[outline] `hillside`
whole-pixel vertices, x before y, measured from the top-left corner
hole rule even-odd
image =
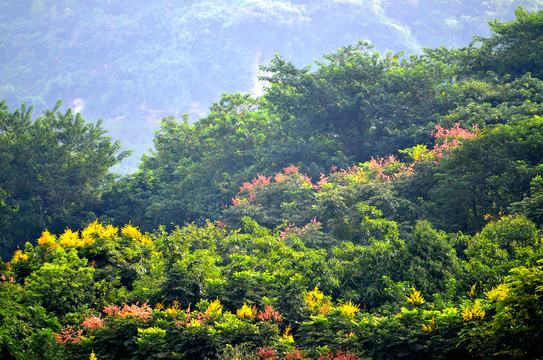
[[[408,54],[421,52],[422,48],[443,46],[454,48],[468,45],[473,35],[488,36],[486,21],[498,18],[505,20],[512,19],[516,5],[524,5],[530,10],[542,9],[542,0],[506,1],[422,1],[412,0],[390,1],[270,1],[252,0],[222,2],[212,1],[187,1],[178,4],[170,1],[120,1],[34,0],[15,1],[1,0],[0,7],[0,95],[12,108],[24,103],[33,107],[36,116],[62,98],[64,106],[81,112],[86,119],[102,119],[110,135],[122,142],[123,148],[134,150],[134,155],[114,169],[124,174],[136,170],[141,154],[152,146],[152,135],[162,117],[189,113],[191,123],[207,114],[209,104],[219,99],[222,92],[248,92],[260,96],[262,84],[257,81],[258,65],[267,65],[276,52],[298,66],[312,64],[323,52],[330,53],[345,45],[355,43],[360,39],[372,42],[380,52],[405,50]]]
[[[474,36],[471,46],[426,48],[419,54],[377,50],[363,39],[324,55],[313,67],[298,66],[277,53],[262,70],[266,87],[259,98],[237,92],[223,94],[200,119],[190,123],[188,116],[162,118],[154,135],[152,150],[142,158],[137,171],[120,177],[110,171],[129,155],[109,135],[102,122],[87,122],[80,113],[63,109],[60,102],[36,118],[25,104],[15,109],[0,99],[0,358],[9,360],[240,359],[308,360],[417,359],[542,359],[543,351],[543,12],[517,7],[512,20],[491,20],[488,36]]]

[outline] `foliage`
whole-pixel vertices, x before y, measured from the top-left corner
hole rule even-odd
[[[25,106],[11,114],[3,102],[1,106],[0,159],[7,169],[1,174],[0,205],[2,237],[22,233],[33,236],[17,250],[13,243],[8,263],[0,262],[0,357],[8,359],[172,359],[234,358],[298,359],[537,359],[542,357],[541,264],[543,254],[539,204],[542,164],[541,79],[511,66],[510,75],[466,68],[473,50],[428,50],[422,56],[381,55],[362,42],[326,56],[316,70],[297,68],[276,55],[265,76],[271,82],[264,98],[225,93],[207,116],[192,124],[165,117],[155,139],[155,150],[143,159],[139,172],[114,182],[105,172],[118,159],[118,146],[104,137],[99,125],[86,125],[80,116],[51,110],[33,122]],[[493,23],[494,34],[475,53],[479,58],[507,56],[503,47],[521,28],[523,21],[534,27],[542,15],[518,9],[514,23]]]

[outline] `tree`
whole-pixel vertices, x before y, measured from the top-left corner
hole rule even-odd
[[[511,204],[522,200],[525,194],[529,193],[531,180],[541,174],[543,159],[543,122],[541,117],[535,116],[526,120],[518,121],[510,125],[499,125],[488,129],[473,139],[464,141],[462,146],[452,150],[451,157],[444,160],[440,166],[435,168],[436,183],[429,192],[430,199],[433,203],[432,218],[439,227],[448,231],[464,231],[472,234],[482,229],[488,219],[496,219],[503,215]]]
[[[455,283],[461,275],[461,266],[454,249],[451,244],[447,243],[445,236],[439,233],[431,227],[430,223],[421,220],[416,226],[411,236],[406,242],[406,250],[403,262],[403,269],[399,278],[410,283],[427,297],[439,293],[444,293],[453,280]]]
[[[520,6],[515,11],[516,19],[508,22],[497,20],[489,22],[492,33],[489,38],[474,36],[474,42],[480,43],[481,47],[475,51],[471,59],[473,63],[472,71],[483,74],[490,70],[501,76],[509,74],[516,78],[530,72],[535,77],[543,79],[543,62],[541,58],[543,51],[543,11],[529,12],[524,8]]]
[[[444,113],[452,107],[451,99],[443,94],[448,91],[451,80],[451,70],[445,63],[428,58],[415,56],[402,60],[404,53],[380,55],[366,42],[360,41],[356,44],[341,48],[336,53],[324,55],[324,61],[316,63],[317,71],[311,71],[310,67],[299,69],[278,55],[272,59],[270,66],[261,68],[269,74],[261,78],[271,84],[266,90],[265,96],[272,111],[280,116],[282,124],[281,138],[289,143],[305,146],[304,151],[295,146],[291,153],[297,155],[296,160],[307,165],[314,163],[321,171],[333,165],[345,165],[329,163],[333,159],[341,159],[340,154],[357,162],[369,160],[371,155],[386,155],[421,142],[426,143],[430,140],[429,132],[422,131],[437,113]],[[315,143],[319,146],[305,145]]]
[[[127,151],[120,152],[120,144],[105,136],[105,131],[100,120],[95,124],[87,123],[79,114],[75,114],[69,109],[64,113],[58,111],[61,105],[60,100],[52,110],[47,110],[32,123],[31,118],[31,108],[22,107],[11,113],[3,100],[0,104],[0,166],[2,170],[0,177],[0,195],[3,199],[0,209],[9,218],[0,223],[0,236],[5,242],[2,247],[2,254],[8,254],[26,241],[34,241],[45,228],[55,231],[60,231],[68,226],[79,228],[95,217],[92,211],[99,198],[99,189],[113,177],[108,174],[109,169],[128,155]]]
[[[529,267],[534,266],[541,257],[543,249],[541,242],[541,235],[534,223],[528,220],[523,216],[506,216],[496,221],[490,222],[477,234],[471,238],[465,251],[467,258],[467,271],[472,284],[480,281],[488,285],[497,285],[509,271],[514,267],[524,266]]]

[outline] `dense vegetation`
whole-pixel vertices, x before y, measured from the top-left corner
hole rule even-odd
[[[263,68],[268,85],[262,97],[228,93],[210,107],[209,114],[190,125],[187,119],[164,118],[155,136],[153,152],[142,159],[138,172],[116,179],[107,170],[127,155],[105,133],[101,124],[90,125],[78,114],[58,111],[58,105],[33,121],[26,105],[11,113],[5,101],[0,102],[0,233],[4,263],[0,261],[0,359],[456,359],[537,359],[543,357],[543,248],[541,228],[543,217],[543,11],[529,12],[519,7],[512,22],[492,21],[490,37],[476,37],[471,47],[426,49],[423,54],[378,53],[365,41],[339,49],[311,68],[299,68],[277,55]]]

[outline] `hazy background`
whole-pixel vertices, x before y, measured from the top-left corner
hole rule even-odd
[[[123,148],[134,150],[134,154],[115,170],[121,173],[135,171],[142,153],[152,146],[153,133],[162,117],[189,113],[191,122],[206,114],[208,106],[219,99],[222,92],[249,92],[259,96],[263,87],[257,80],[260,65],[266,65],[275,52],[298,66],[309,65],[324,54],[362,39],[372,42],[380,52],[404,50],[408,53],[420,52],[423,47],[460,47],[469,45],[473,35],[488,36],[487,20],[497,19],[512,20],[516,6],[522,5],[531,10],[543,9],[543,0],[510,1],[506,0],[481,1],[465,0],[337,0],[315,1],[249,0],[211,1],[133,0],[129,2],[117,0],[84,1],[80,0],[0,0],[0,98],[6,100],[12,111],[23,103],[34,106],[34,117],[63,99],[63,108],[69,107],[80,112],[88,122],[102,118],[111,138],[122,140]]]

